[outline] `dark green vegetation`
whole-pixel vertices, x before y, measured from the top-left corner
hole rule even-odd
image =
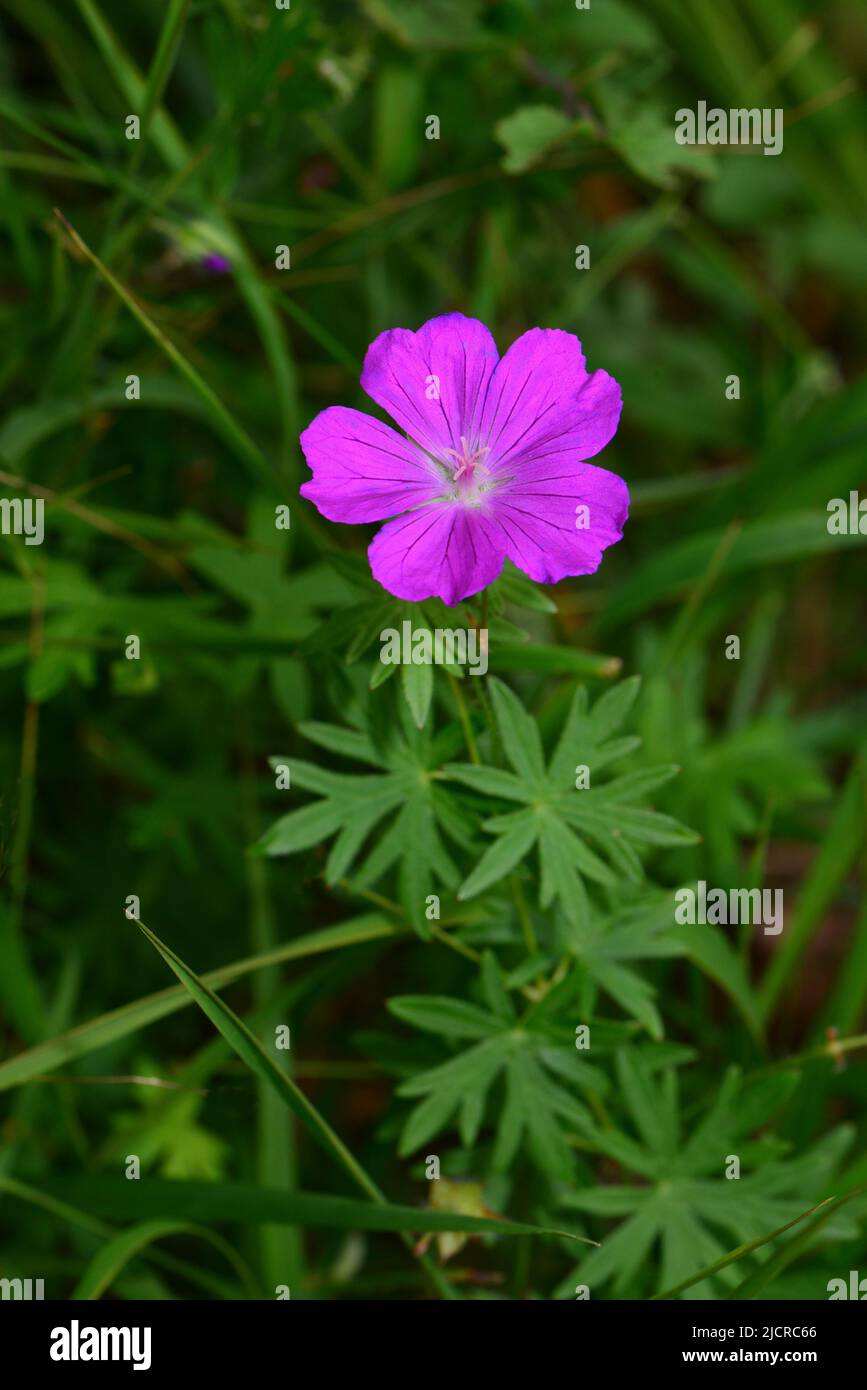
[[[266,0],[1,0],[1,496],[47,498],[45,544],[0,540],[2,915],[0,919],[0,1276],[45,1277],[47,1296],[268,1297],[287,1284],[294,1298],[513,1297],[646,1297],[686,1285],[685,1297],[825,1298],[827,1281],[865,1265],[866,1195],[843,1199],[867,1181],[867,921],[858,900],[865,840],[864,536],[828,534],[826,503],[864,485],[867,401],[863,362],[867,137],[848,64],[865,41],[864,10],[831,0],[593,0],[590,13],[553,0],[381,0],[275,8]],[[488,321],[502,348],[532,325],[568,328],[624,387],[624,420],[602,461],[630,483],[632,520],[596,576],[543,592],[513,572],[448,621],[435,603],[411,613],[372,583],[363,553],[372,528],[331,527],[300,499],[299,430],[328,403],[367,406],[357,375],[371,337],[455,307]],[[440,627],[482,621],[491,631],[491,676],[380,666],[378,633],[406,618]],[[785,109],[785,151],[681,148],[672,139],[675,110],[699,102]],[[674,924],[673,889],[695,883],[785,889],[785,930]],[[480,1238],[412,1253],[422,1232],[477,1231],[489,1210],[512,1223]],[[464,1186],[425,1182],[427,1155]],[[592,768],[591,790],[574,789],[575,765]],[[275,507],[289,503],[292,529],[275,530]],[[290,1026],[291,1049],[274,1048],[277,1025]],[[123,912],[135,894],[145,933]]]

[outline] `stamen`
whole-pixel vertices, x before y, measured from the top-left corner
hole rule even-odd
[[[477,465],[481,472],[487,472],[481,460],[490,452],[490,446],[470,446],[466,437],[461,435],[460,442],[462,447],[461,451],[450,449],[443,450],[445,454],[450,456],[454,459],[458,466],[453,474],[453,481],[457,482],[464,478],[472,479]]]

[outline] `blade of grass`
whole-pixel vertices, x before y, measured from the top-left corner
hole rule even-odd
[[[0,948],[3,965],[10,968],[0,976],[0,995],[25,1040],[32,1044],[43,1035],[44,1013],[42,990],[30,957],[24,931],[24,912],[28,885],[32,833],[35,811],[40,709],[37,701],[26,699],[21,734],[16,825],[9,855],[10,902],[3,911],[0,929]],[[44,583],[42,567],[27,566],[22,574],[30,583],[31,596],[28,644],[31,661],[37,661],[41,655],[44,623]]]
[[[106,1240],[113,1238],[116,1233],[113,1227],[98,1219],[89,1211],[82,1210],[55,1196],[0,1174],[0,1192],[29,1203],[65,1224],[79,1228]],[[230,1285],[196,1266],[160,1251],[148,1250],[142,1252],[147,1262],[178,1276],[222,1299],[229,1299],[237,1296],[234,1285]]]
[[[737,1301],[758,1297],[794,1261],[808,1249],[831,1217],[844,1204],[864,1191],[863,1186],[834,1202],[799,1234],[786,1242],[780,1250],[743,1281],[728,1297]]]
[[[786,514],[745,523],[724,558],[717,579],[748,570],[794,561],[867,543],[867,536],[858,534],[830,535],[827,528],[827,511],[793,511]],[[675,542],[664,552],[651,558],[616,590],[604,613],[594,625],[601,632],[631,621],[658,602],[668,601],[702,579],[727,533],[724,528],[688,537]]]
[[[135,919],[136,924],[190,994],[193,999],[253,1074],[272,1088],[304,1124],[321,1146],[373,1201],[384,1202],[384,1196],[324,1118],[290,1077],[281,1071],[240,1018],[167,946],[141,920]]]
[[[360,377],[362,368],[361,362],[326,328],[312,315],[302,308],[287,291],[279,296],[280,307],[340,365],[346,368],[354,378]]]
[[[839,1034],[845,1034],[855,1026],[864,1013],[867,1006],[867,901],[853,927],[850,949],[841,966],[831,995],[822,1008],[817,1024],[816,1033],[833,1024]]]
[[[135,179],[147,149],[151,121],[169,77],[187,16],[190,0],[170,0],[161,29],[154,58],[142,95],[138,139],[131,143],[127,167],[127,179]],[[60,347],[59,359],[74,362],[82,375],[91,375],[103,340],[119,306],[115,299],[104,309],[96,329],[93,322],[93,307],[99,276],[94,269],[81,290],[79,300]],[[117,242],[116,231],[131,201],[129,193],[120,189],[101,221],[100,258],[107,263],[111,260],[113,247]],[[132,223],[134,229],[141,219],[140,211]]]
[[[142,146],[154,114],[159,106],[179,48],[190,6],[191,0],[170,0],[161,31],[153,61],[148,74],[140,114],[140,129]]]
[[[722,571],[741,530],[742,523],[736,520],[731,522],[720,537],[704,571],[698,578],[670,629],[661,650],[654,672],[670,667],[678,660],[691,632],[695,629],[696,618],[709,594],[713,589]]]
[[[275,480],[274,472],[259,448],[244,429],[188,360],[154,322],[136,300],[78,234],[59,209],[54,209],[55,215],[78,252],[95,268],[106,283],[125,305],[148,334],[201,398],[217,430],[233,448],[257,480],[273,484]]]
[[[0,1063],[0,1091],[22,1084],[108,1045],[193,1003],[185,987],[178,985],[141,998],[88,1021],[67,1032]],[[340,924],[301,936],[277,949],[259,956],[247,957],[207,973],[202,979],[209,987],[220,988],[244,976],[280,963],[372,941],[399,938],[403,933],[399,923],[378,913],[370,913]]]
[[[195,974],[180,958],[137,918],[136,924],[217,1029],[255,1076],[270,1085],[302,1122],[321,1146],[371,1200],[381,1206],[387,1205],[384,1194],[317,1109],[291,1078],[279,1069],[247,1027]],[[427,1257],[422,1257],[420,1261],[437,1290],[445,1297],[455,1296],[443,1275]],[[405,1241],[411,1251],[411,1242]]]
[[[300,414],[295,367],[288,349],[283,326],[265,285],[239,234],[219,207],[209,206],[205,210],[219,232],[232,243],[232,261],[236,282],[258,330],[274,379],[276,397],[280,412],[280,461],[284,469],[289,469],[292,456],[289,451],[289,439],[297,435],[300,425]],[[77,0],[81,12],[117,85],[136,111],[144,105],[146,98],[146,83],[91,0]],[[191,154],[183,138],[162,106],[158,106],[154,113],[152,127],[154,141],[168,167],[177,171],[190,160]]]
[[[116,37],[91,0],[77,0],[78,7],[111,73],[136,114],[144,108],[146,84],[132,62],[128,59]],[[165,111],[160,108],[154,113],[153,128],[154,139],[167,163],[177,168],[185,162],[187,154],[183,138]]]
[[[658,1301],[672,1299],[746,1255],[762,1247],[799,1223],[834,1199],[829,1197],[773,1231],[737,1247],[718,1260],[677,1285],[661,1293],[652,1296],[651,1301]]]
[[[814,1239],[834,1214],[844,1205],[867,1190],[866,1186],[861,1186],[835,1200],[831,1200],[819,1216],[801,1232],[786,1243],[756,1271],[748,1277],[728,1296],[730,1300],[743,1300],[755,1298],[765,1290],[783,1270],[809,1248]]]
[[[60,137],[56,136],[32,120],[5,96],[0,95],[0,114],[31,136],[47,144],[73,161],[93,182],[117,186],[139,201],[147,195],[123,173],[103,167],[97,162]]]
[[[787,927],[758,990],[759,1009],[765,1019],[772,1014],[782,991],[797,969],[814,934],[819,928],[854,860],[863,849],[865,816],[865,791],[864,762],[858,758],[843,788],[822,843],[801,889],[791,927]]]
[[[207,1242],[222,1254],[235,1271],[249,1298],[258,1298],[258,1290],[246,1266],[229,1243],[205,1228],[186,1221],[150,1220],[136,1225],[119,1233],[101,1248],[86,1267],[71,1296],[75,1300],[99,1300],[129,1262],[141,1254],[155,1241],[178,1235],[194,1236]]]
[[[560,1229],[541,1227],[496,1216],[486,1217],[391,1203],[381,1204],[329,1194],[267,1189],[252,1183],[222,1183],[157,1179],[135,1185],[120,1177],[85,1175],[47,1181],[43,1187],[50,1201],[70,1200],[91,1212],[116,1220],[191,1220],[199,1224],[217,1221],[242,1223],[271,1222],[329,1230],[363,1230],[415,1234],[434,1232],[560,1237],[593,1246],[597,1243]]]
[[[294,1126],[279,1098],[261,1079],[257,1084],[259,1101],[257,1108],[257,1174],[263,1187],[297,1188],[297,1172]],[[291,1288],[303,1285],[302,1247],[297,1230],[266,1226],[260,1231],[261,1267],[266,1288],[285,1283]],[[260,857],[246,855],[245,864],[252,946],[255,953],[262,954],[273,951],[278,941],[268,877],[269,865]],[[244,724],[241,741],[243,752],[242,806],[245,842],[251,843],[257,840],[262,830],[256,787],[255,762],[250,731]],[[279,969],[274,966],[257,972],[253,978],[253,995],[257,1010],[265,1014],[264,1023],[270,1033],[281,1020],[277,1001],[280,984]],[[292,1067],[291,1051],[280,1053],[280,1063],[288,1072]]]

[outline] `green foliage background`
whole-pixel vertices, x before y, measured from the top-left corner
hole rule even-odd
[[[288,1285],[294,1298],[571,1297],[580,1282],[596,1297],[826,1298],[826,1282],[865,1261],[867,923],[859,897],[865,843],[863,535],[830,536],[826,506],[865,483],[864,226],[867,139],[855,68],[866,43],[864,10],[837,0],[593,0],[588,12],[561,0],[371,0],[276,7],[266,0],[1,1],[2,496],[47,498],[44,546],[4,535],[0,576],[2,911],[0,918],[0,1276],[45,1277],[47,1297],[268,1297]],[[371,581],[363,552],[372,529],[330,526],[300,499],[299,430],[328,403],[371,407],[357,385],[362,355],[376,333],[456,308],[486,320],[502,348],[532,325],[567,328],[624,387],[624,420],[602,462],[628,479],[633,515],[598,574],[543,592],[513,572],[457,615],[393,602]],[[384,682],[377,634],[410,615],[416,624],[490,626],[491,676],[413,667]],[[674,925],[672,890],[696,883],[785,888],[785,932]],[[674,110],[697,103],[784,108],[785,152],[675,145]],[[856,1193],[762,1243],[823,1199]],[[575,764],[592,766],[592,792],[573,790]],[[123,912],[130,894],[140,899],[144,933]],[[426,1155],[441,1158],[442,1183],[425,1182]],[[275,530],[275,507],[289,503],[292,529]],[[274,1049],[276,1025],[290,1025],[291,1050]],[[141,660],[125,660],[127,635],[141,637]],[[424,916],[429,893],[442,897],[440,921]],[[292,789],[277,790],[273,766],[286,764]],[[591,1049],[576,1051],[575,1028],[588,1023]]]

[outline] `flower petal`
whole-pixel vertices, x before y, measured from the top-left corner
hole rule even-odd
[[[432,499],[443,491],[443,477],[423,452],[387,424],[351,408],[335,406],[320,412],[301,435],[301,445],[314,477],[300,487],[301,495],[312,501],[324,517],[332,521],[358,523],[382,520]]]
[[[362,388],[416,441],[434,455],[441,456],[445,450],[459,450],[461,435],[471,441],[478,430],[482,401],[500,357],[490,331],[480,321],[455,313],[429,320],[416,332],[398,328],[381,333],[367,350],[361,380]]]
[[[490,494],[488,514],[497,524],[508,557],[534,581],[553,584],[565,577],[596,572],[605,549],[621,539],[623,526],[628,515],[629,497],[626,483],[615,473],[591,464],[575,464],[572,454],[564,451],[523,467],[512,482]],[[586,513],[577,509],[586,506]]]
[[[488,462],[494,474],[506,473],[526,460],[544,456],[548,449],[570,449],[577,460],[585,460],[602,450],[616,431],[622,404],[619,384],[603,370],[588,375],[580,343],[574,335],[558,330],[536,329],[529,330],[513,343],[499,363],[487,389],[481,421],[481,440],[492,449]]]
[[[451,606],[486,587],[499,576],[504,558],[504,545],[490,516],[480,508],[468,508],[458,503],[437,503],[390,521],[379,532],[369,547],[368,554],[373,575],[386,590],[403,599],[417,601],[436,596]]]

